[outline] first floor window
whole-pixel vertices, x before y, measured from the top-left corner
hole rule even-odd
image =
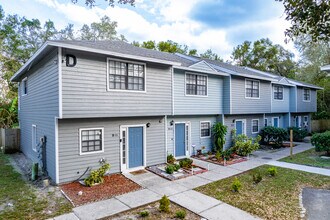
[[[303,92],[303,100],[306,101],[310,101],[310,89],[304,89]]]
[[[91,129],[80,129],[80,151],[83,155],[83,153],[96,152],[103,151],[103,128],[95,128]]]
[[[276,85],[273,87],[274,91],[274,99],[277,100],[283,100],[283,86],[278,86]]]
[[[252,122],[252,133],[258,133],[259,131],[259,124],[258,126],[259,120],[257,119],[253,119]]]
[[[186,74],[186,94],[189,95],[197,95],[206,96],[207,94],[207,76],[194,74]]]
[[[209,122],[201,122],[200,126],[201,130],[201,137],[210,137],[211,135],[211,123]]]
[[[257,98],[261,97],[259,95],[259,81],[253,80],[246,80],[246,97],[249,98]]]

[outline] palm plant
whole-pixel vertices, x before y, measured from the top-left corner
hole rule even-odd
[[[226,126],[219,122],[218,122],[213,126],[212,131],[213,129],[213,134],[215,149],[217,151],[222,151],[223,147],[225,143],[225,136],[227,132],[227,126]]]

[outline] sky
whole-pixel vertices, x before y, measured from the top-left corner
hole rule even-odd
[[[283,41],[285,40],[284,30],[290,26],[289,22],[285,20],[284,8],[282,3],[272,0],[136,0],[135,6],[125,5],[116,5],[113,7],[108,6],[105,0],[96,0],[97,6],[92,9],[84,5],[84,0],[78,0],[78,4],[74,4],[69,0],[0,0],[0,3],[6,14],[16,14],[30,18],[37,18],[42,22],[49,20],[53,21],[58,29],[64,28],[69,23],[74,24],[75,29],[79,29],[84,24],[89,24],[93,22],[97,22],[105,15],[109,16],[112,20],[118,22],[117,32],[124,35],[129,42],[136,41],[140,42],[149,40],[162,41],[171,40],[181,44],[185,44],[191,49],[197,49],[200,54],[210,48],[226,60],[229,59],[234,47],[246,41],[254,41],[263,38],[269,38],[273,43],[282,45],[285,48],[297,54],[291,42],[287,44]]]

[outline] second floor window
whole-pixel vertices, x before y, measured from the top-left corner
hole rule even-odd
[[[281,86],[275,86],[273,87],[274,93],[274,99],[277,100],[283,100],[283,87]]]
[[[207,76],[194,74],[186,74],[186,94],[189,95],[195,95],[206,96],[207,94]]]
[[[126,90],[141,91],[145,91],[145,66],[142,64],[138,64],[119,61],[111,60],[109,60],[109,81],[108,88],[112,90]]]
[[[310,89],[304,89],[303,92],[303,100],[306,101],[310,101]]]
[[[246,80],[245,84],[246,90],[246,98],[259,98],[259,81],[251,80]]]

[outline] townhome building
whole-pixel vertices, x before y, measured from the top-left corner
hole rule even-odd
[[[228,127],[225,149],[231,147],[231,132],[234,128],[237,133],[255,137],[263,126],[287,127],[294,126],[310,129],[310,113],[316,111],[316,92],[320,87],[252,69],[187,55],[166,53],[137,47],[121,41],[50,41],[45,43],[11,79],[19,84],[19,118],[21,133],[21,151],[35,162],[39,162],[41,156],[45,162],[44,168],[53,181],[58,184],[76,180],[85,174],[88,170],[98,168],[101,160],[106,159],[111,165],[111,173],[131,171],[155,164],[165,163],[168,154],[172,154],[177,158],[189,157],[201,149],[212,150],[212,126],[217,122],[221,122]],[[40,150],[40,141],[46,142],[45,147]]]

